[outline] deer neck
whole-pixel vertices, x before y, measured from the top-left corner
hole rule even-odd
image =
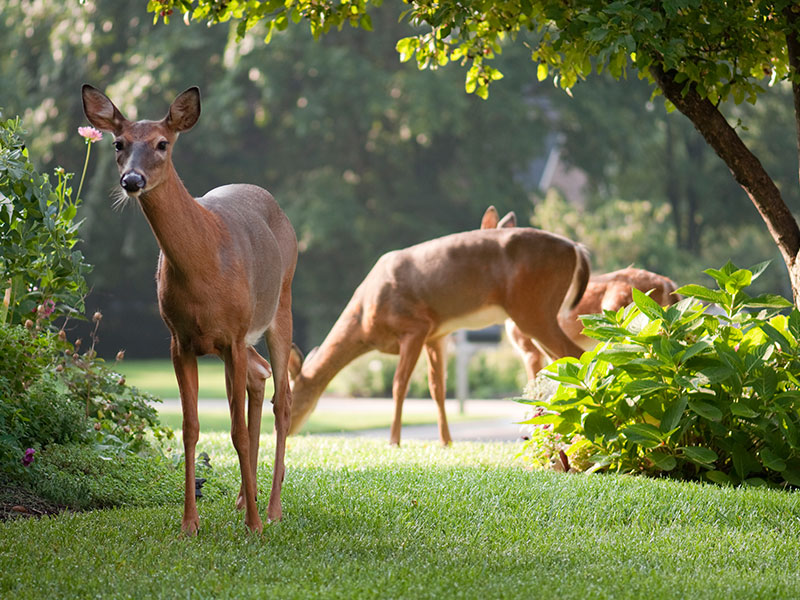
[[[366,340],[361,327],[360,315],[351,310],[346,309],[339,318],[324,341],[304,363],[293,391],[294,397],[294,402],[301,404],[315,404],[333,378],[346,366],[356,358],[372,349],[370,345]]]
[[[202,206],[192,197],[179,178],[173,167],[169,177],[156,187],[142,194],[139,199],[141,207],[158,243],[164,258],[171,268],[183,273],[196,273],[216,264],[215,253],[219,247],[220,229],[217,221],[210,212]]]

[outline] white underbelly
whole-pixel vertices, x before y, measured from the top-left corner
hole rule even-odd
[[[461,329],[467,329],[471,330],[480,329],[493,325],[502,323],[509,317],[504,309],[497,305],[491,305],[477,311],[457,317],[443,321],[436,330],[432,337],[437,337],[448,334]]]

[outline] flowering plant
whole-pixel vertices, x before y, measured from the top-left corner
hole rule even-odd
[[[80,192],[73,198],[70,182],[72,175],[61,168],[55,170],[55,184],[48,175],[37,172],[29,158],[27,149],[21,134],[21,121],[16,119],[0,120],[0,162],[4,167],[0,172],[0,312],[0,323],[38,324],[64,314],[70,314],[82,308],[86,287],[84,276],[89,268],[85,263],[81,252],[75,248],[78,241],[77,230],[80,223],[76,221]],[[94,130],[81,133],[87,141],[87,165],[91,141],[96,140],[99,133]],[[86,173],[85,163],[81,184]]]

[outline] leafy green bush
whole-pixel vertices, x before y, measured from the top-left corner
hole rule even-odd
[[[159,425],[157,410],[151,405],[159,399],[126,384],[124,378],[96,356],[93,346],[81,354],[66,339],[62,332],[55,334],[46,329],[0,324],[0,472],[10,477],[26,478],[32,457],[50,444],[90,443],[105,456],[144,452],[149,448],[147,432],[159,439],[172,437],[172,430]],[[26,451],[30,455],[25,463]]]
[[[0,329],[0,474],[19,476],[25,474],[25,466],[22,461],[29,447],[35,451],[50,443],[61,443],[83,441],[87,439],[87,419],[77,404],[64,395],[64,386],[58,380],[55,373],[48,373],[48,367],[60,350],[66,346],[57,336],[45,331],[33,331],[20,326],[2,325]]]
[[[19,118],[5,120],[0,119],[0,289],[3,302],[0,306],[0,322],[24,323],[26,320],[71,313],[82,308],[87,286],[83,275],[90,269],[84,262],[82,253],[74,247],[78,241],[77,232],[80,222],[75,222],[79,199],[72,200],[72,190],[69,183],[72,176],[61,169],[56,170],[57,182],[54,186],[47,175],[38,173],[30,161],[21,133],[21,124]]]
[[[574,468],[605,469],[691,479],[701,477],[717,483],[778,484],[800,485],[800,381],[796,375],[800,369],[800,312],[795,308],[787,317],[778,311],[792,306],[788,300],[771,294],[752,298],[743,291],[766,268],[766,263],[752,270],[738,269],[728,262],[722,269],[705,271],[720,285],[715,291],[699,285],[686,285],[677,291],[687,297],[669,308],[662,308],[649,297],[634,290],[634,303],[627,308],[584,317],[585,334],[603,342],[579,359],[569,358],[555,362],[544,373],[560,384],[552,397],[526,400],[539,411],[530,421],[535,430],[527,450],[537,462],[563,452]],[[699,301],[710,302],[712,310]],[[546,444],[554,447],[548,454]]]

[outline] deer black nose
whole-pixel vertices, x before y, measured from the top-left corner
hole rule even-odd
[[[144,177],[140,174],[135,172],[128,172],[121,177],[120,184],[127,192],[131,193],[139,191],[145,187],[146,181]]]

